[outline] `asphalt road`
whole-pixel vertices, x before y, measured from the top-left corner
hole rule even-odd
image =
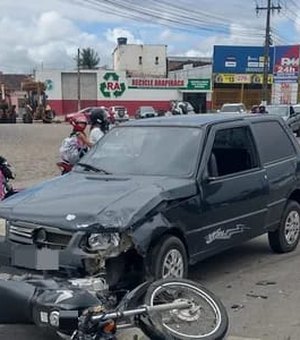
[[[300,247],[292,253],[280,255],[270,252],[266,236],[253,240],[235,248],[206,260],[191,268],[190,273],[190,278],[200,282],[214,292],[224,303],[230,316],[230,326],[228,339],[232,340],[247,339],[287,340],[300,340],[300,272],[299,268],[300,258]],[[16,167],[19,178],[16,182],[17,186],[29,185],[57,174],[55,163],[57,156],[57,149],[62,139],[69,130],[69,126],[49,126],[25,125],[10,126],[0,125],[0,153],[4,154]],[[52,340],[56,338],[42,332],[31,326],[17,325],[0,325],[0,339],[35,340],[41,339]],[[0,247],[0,257],[2,264],[5,259],[2,255],[6,250]],[[124,334],[119,339],[132,339],[132,332],[126,338]]]

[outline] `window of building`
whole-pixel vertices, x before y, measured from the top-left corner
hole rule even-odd
[[[139,65],[142,65],[142,56],[139,56]]]
[[[157,55],[155,58],[155,64],[158,65],[159,63],[159,57]]]

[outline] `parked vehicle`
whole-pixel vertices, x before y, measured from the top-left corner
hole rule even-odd
[[[297,113],[293,107],[294,106],[288,105],[267,105],[266,108],[267,113],[277,115],[283,118],[292,131],[298,135],[296,136],[300,136],[300,109],[298,113]]]
[[[6,219],[7,239],[12,245],[12,265],[34,269],[43,269],[43,250],[54,256],[47,256],[47,268],[72,270],[81,275],[102,273],[111,287],[124,287],[148,278],[186,277],[189,265],[262,234],[268,233],[270,246],[276,252],[282,253],[294,250],[299,242],[300,228],[300,148],[296,139],[281,118],[271,115],[204,114],[130,121],[110,130],[92,150],[66,175],[38,185],[0,203],[0,217]]]
[[[140,106],[136,112],[135,117],[137,119],[145,118],[156,117],[157,115],[156,111],[154,109],[152,106]]]
[[[226,103],[222,105],[220,112],[224,113],[228,112],[229,113],[237,112],[238,113],[246,113],[247,111],[245,105],[242,103]]]
[[[55,332],[64,339],[85,340],[97,339],[116,340],[116,332],[119,328],[138,327],[151,339],[169,339],[186,340],[190,339],[211,340],[224,339],[228,326],[228,315],[221,301],[207,289],[200,285],[191,281],[174,279],[156,281],[152,283],[146,282],[140,285],[131,291],[120,292],[110,291],[101,278],[70,279],[66,280],[33,276],[18,277],[8,280],[0,280],[0,323],[20,323],[25,324],[34,323],[43,329],[47,328]]]
[[[293,105],[293,108],[296,114],[300,114],[300,104],[297,104]]]
[[[109,108],[109,115],[113,121],[113,123],[115,122],[119,122],[128,121],[129,119],[128,111],[127,111],[126,107],[122,106],[113,106]]]

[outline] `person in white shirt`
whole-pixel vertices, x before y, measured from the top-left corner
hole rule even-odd
[[[91,146],[95,144],[102,138],[106,131],[107,124],[106,115],[105,111],[103,109],[99,108],[100,109],[96,109],[92,110],[90,118],[91,124],[91,128],[90,132],[89,139]]]

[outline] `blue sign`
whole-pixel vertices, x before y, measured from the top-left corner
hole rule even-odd
[[[252,73],[263,73],[264,65],[264,47],[252,46],[214,46],[213,65],[213,73],[235,73],[239,74]],[[270,47],[269,56],[269,67],[268,72],[272,73],[273,69],[274,49],[273,47]]]

